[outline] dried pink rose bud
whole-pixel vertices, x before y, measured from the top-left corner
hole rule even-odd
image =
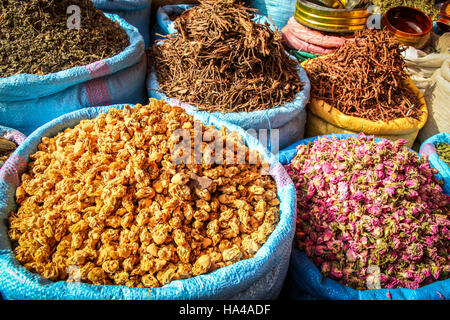
[[[369,266],[374,265],[380,267],[380,281],[383,288],[417,288],[437,280],[449,278],[450,265],[448,256],[450,231],[449,213],[450,209],[450,196],[443,194],[441,184],[435,177],[436,170],[432,169],[427,161],[404,147],[405,141],[395,141],[383,140],[376,143],[373,136],[367,137],[360,133],[357,138],[342,139],[323,137],[307,145],[300,145],[296,156],[286,168],[297,189],[298,211],[296,239],[299,247],[305,251],[324,274],[356,289],[367,289],[365,282]]]

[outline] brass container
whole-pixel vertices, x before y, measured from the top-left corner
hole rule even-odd
[[[338,9],[350,9],[360,6],[358,7],[362,6],[362,3],[366,1],[362,0],[315,0],[315,1],[325,5],[328,7]]]
[[[371,14],[367,11],[367,7],[349,10],[347,9],[338,9],[322,6],[307,0],[298,0],[295,11],[294,16],[298,22],[312,29],[328,32],[348,33],[367,28],[367,20]]]
[[[344,8],[346,0],[316,0],[319,2],[329,7],[334,8]]]
[[[383,16],[382,22],[385,28],[400,42],[405,45],[414,47],[421,50],[428,42],[430,38],[433,25],[433,23],[430,17],[416,8],[399,6],[389,9]]]

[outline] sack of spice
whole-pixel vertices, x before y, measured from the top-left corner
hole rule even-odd
[[[385,31],[371,30],[366,30],[355,34],[355,41],[347,42],[333,53],[306,61],[302,63],[311,82],[311,100],[307,107],[308,114],[306,128],[306,136],[311,137],[334,133],[363,133],[393,140],[404,139],[408,140],[408,146],[412,147],[419,131],[426,123],[428,115],[426,103],[422,93],[415,86],[404,70],[404,62],[401,55],[400,44]]]
[[[106,13],[112,14],[116,14],[125,20],[131,25],[135,26],[139,31],[143,37],[145,42],[145,48],[148,48],[150,45],[150,17],[152,0],[135,0],[131,1],[127,0],[117,0],[113,1],[107,0],[92,0],[95,7],[101,10]]]
[[[286,282],[290,283],[290,297],[295,298],[331,299],[342,300],[433,300],[447,299],[450,295],[449,262],[449,231],[450,197],[442,193],[442,183],[436,179],[428,162],[413,151],[406,148],[404,140],[392,141],[362,134],[338,134],[304,139],[280,152],[279,159],[285,166],[297,189],[297,228],[288,276]]]
[[[6,127],[0,125],[0,169],[1,169],[10,156],[15,150],[26,138],[22,133],[14,129]]]
[[[82,109],[62,116],[37,129],[15,152],[9,174],[1,176],[0,184],[0,291],[8,299],[275,299],[279,294],[287,272],[294,233],[295,215],[295,193],[293,184],[282,165],[254,138],[240,128],[210,116],[189,115],[182,109],[151,99],[149,105],[121,105]],[[211,130],[217,143],[222,136],[227,147],[225,164],[211,162],[210,144],[203,141]],[[189,164],[188,159],[196,159],[197,146],[201,146],[200,163]],[[43,209],[28,210],[37,204],[34,200],[46,202]],[[186,131],[187,149],[178,149]],[[242,155],[245,163],[230,161],[230,149],[235,161]],[[200,133],[200,144],[191,146]],[[33,221],[38,223],[31,228],[26,226]],[[67,169],[77,174],[63,174]],[[54,202],[59,196],[67,200]]]
[[[90,0],[59,1],[47,0],[1,2],[0,7],[3,11],[2,22],[11,21],[1,25],[0,40],[0,55],[5,63],[0,65],[0,124],[15,128],[27,135],[40,126],[61,115],[84,107],[108,105],[119,103],[140,103],[148,100],[145,85],[147,60],[145,55],[143,38],[136,29],[118,16],[105,14],[95,8]],[[66,12],[69,5],[78,5],[83,11],[82,26],[79,30],[67,28],[67,24],[77,21],[66,21],[69,17]],[[17,15],[30,15],[30,19],[26,19],[27,23],[20,24]],[[42,30],[36,35],[37,30]]]
[[[437,169],[438,171],[436,178],[444,180],[445,184],[443,188],[444,192],[450,195],[450,132],[442,132],[431,137],[424,141],[420,148],[420,152],[421,156],[427,156],[431,167]]]
[[[200,4],[185,12],[173,22],[173,29],[178,31],[155,45],[153,56],[154,67],[147,80],[147,89],[150,97],[167,100],[169,104],[178,104],[182,102],[185,107],[206,115],[211,114],[218,118],[239,126],[247,130],[255,130],[259,138],[260,130],[269,130],[269,139],[263,134],[262,140],[271,141],[269,149],[275,153],[304,136],[305,106],[309,99],[310,83],[303,68],[297,64],[297,60],[284,50],[280,35],[273,28],[265,17],[254,14],[252,10],[232,1],[209,1],[203,0]],[[295,136],[290,135],[290,128],[298,128]],[[223,24],[211,23],[215,18],[225,22]],[[201,48],[197,48],[199,42],[205,42]]]

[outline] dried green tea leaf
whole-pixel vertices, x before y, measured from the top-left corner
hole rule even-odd
[[[124,29],[117,23],[109,19],[99,10],[95,8],[90,0],[0,0],[0,77],[6,77],[22,73],[41,75],[61,71],[72,67],[86,65],[90,63],[116,55],[125,49],[129,44],[129,39]],[[81,9],[80,16],[80,29],[69,29],[67,23],[71,16],[66,10],[72,5],[76,5]]]

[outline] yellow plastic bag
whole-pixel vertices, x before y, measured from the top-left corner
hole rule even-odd
[[[425,125],[428,117],[428,113],[426,103],[423,94],[419,90],[408,76],[406,83],[419,98],[422,104],[422,114],[419,120],[408,118],[400,118],[386,122],[382,121],[372,121],[361,118],[346,115],[322,100],[312,98],[307,106],[307,110],[306,137],[311,137],[335,133],[358,133],[362,132],[368,135],[373,135],[380,138],[384,138],[392,140],[404,139],[408,140],[408,147],[412,147],[420,129]],[[308,61],[304,61],[301,65],[306,68]]]

